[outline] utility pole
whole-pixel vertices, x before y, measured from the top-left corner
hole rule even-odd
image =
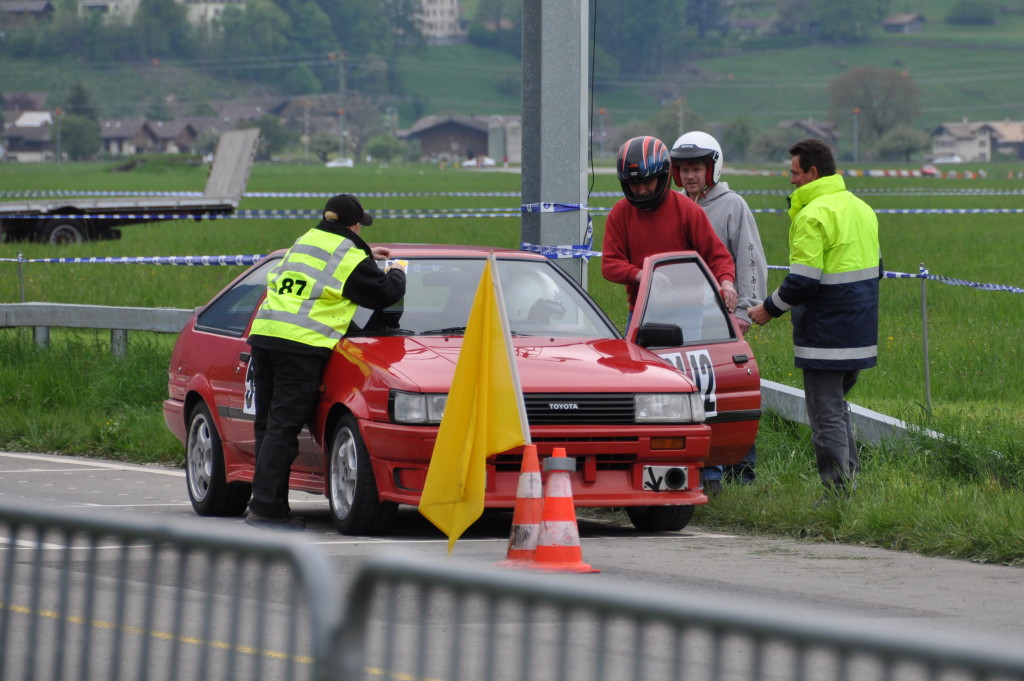
[[[853,117],[853,159],[855,163],[859,161],[859,141],[858,139],[859,115],[861,111],[860,107],[854,107],[852,111]]]
[[[346,135],[345,103],[346,97],[346,60],[345,53],[339,50],[337,53],[331,53],[328,55],[329,59],[337,61],[339,72],[339,107],[337,111],[338,115],[338,128],[339,156],[346,157],[345,139]]]
[[[521,241],[542,246],[580,245],[584,243],[589,217],[587,210],[546,211],[543,206],[557,204],[582,206],[587,200],[587,159],[590,141],[589,137],[588,54],[589,3],[536,0],[523,0],[523,115],[522,200],[524,204],[541,207],[541,212],[525,212],[522,216]],[[560,258],[555,261],[585,288],[587,271],[582,258]]]
[[[54,112],[54,116],[56,120],[56,149],[55,162],[59,165],[61,162],[61,157],[62,153],[61,146],[61,120],[63,113],[62,109],[58,107]]]

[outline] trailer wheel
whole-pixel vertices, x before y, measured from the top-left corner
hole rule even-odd
[[[54,218],[45,223],[41,228],[40,235],[43,242],[55,245],[78,244],[88,239],[88,231],[82,222],[68,218]]]

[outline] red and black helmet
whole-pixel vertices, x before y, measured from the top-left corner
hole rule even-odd
[[[618,151],[616,165],[618,177],[625,197],[631,204],[643,210],[652,211],[658,207],[669,189],[669,178],[671,170],[671,162],[667,146],[657,138],[651,136],[633,137],[624,143]],[[648,182],[657,178],[658,183],[654,192],[643,196],[635,196],[630,185]]]

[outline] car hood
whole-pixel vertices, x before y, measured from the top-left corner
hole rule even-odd
[[[523,392],[542,393],[581,392],[633,392],[642,386],[642,392],[696,390],[690,379],[649,351],[622,339],[589,339],[534,337],[513,337],[513,343]],[[420,337],[349,338],[342,342],[337,351],[368,369],[388,374],[393,386],[425,392],[444,392],[449,389],[462,343],[462,337]]]

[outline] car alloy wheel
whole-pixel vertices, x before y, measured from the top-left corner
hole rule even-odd
[[[329,452],[327,478],[327,495],[330,503],[332,520],[339,532],[350,535],[371,535],[384,533],[389,530],[397,510],[397,503],[381,501],[368,452],[362,439],[355,418],[346,414],[336,425]]]
[[[220,435],[206,405],[200,401],[192,410],[189,417],[185,446],[186,452],[186,479],[190,501],[196,513],[202,516],[240,516],[245,509],[251,494],[251,485],[243,483],[226,483],[224,471],[223,452]]]

